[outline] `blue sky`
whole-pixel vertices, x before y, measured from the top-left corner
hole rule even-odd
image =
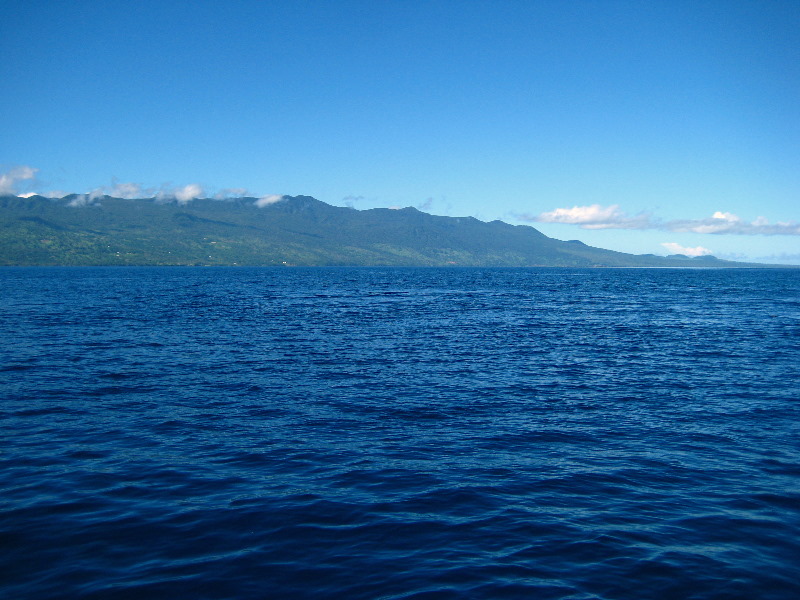
[[[431,213],[529,224],[554,237],[627,252],[665,254],[680,251],[737,259],[800,264],[800,2],[489,1],[289,1],[49,2],[0,0],[0,191],[19,193],[102,192],[230,195],[307,194],[332,204],[358,208],[414,206]]]

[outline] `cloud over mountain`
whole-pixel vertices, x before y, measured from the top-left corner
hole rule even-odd
[[[180,186],[174,186],[168,182],[158,187],[147,187],[137,182],[122,182],[113,178],[111,184],[97,187],[86,193],[74,194],[61,190],[20,192],[20,183],[27,182],[26,189],[36,189],[36,174],[40,170],[29,166],[20,166],[0,174],[0,195],[15,195],[27,198],[37,195],[48,198],[57,199],[72,196],[66,204],[71,207],[83,207],[99,204],[103,196],[130,200],[141,199],[154,199],[161,203],[176,203],[180,205],[187,205],[196,199],[205,197],[217,200],[225,200],[248,197],[250,193],[246,188],[240,187],[223,188],[215,192],[198,183],[191,183]],[[260,208],[283,200],[283,195],[271,194],[259,197],[254,203]]]
[[[18,183],[22,181],[29,181],[34,179],[38,169],[27,166],[20,166],[14,168],[7,172],[0,174],[0,195],[16,195],[18,188]]]
[[[284,199],[284,196],[276,194],[270,194],[272,195],[267,195],[260,198],[255,201],[255,206],[261,208],[277,203]]]
[[[127,183],[114,182],[110,188],[102,188],[104,193],[105,194],[114,197],[126,199],[134,199],[148,197],[153,197],[153,189],[146,189],[138,183],[127,182]]]
[[[203,187],[196,183],[192,183],[181,187],[168,190],[162,190],[156,197],[163,200],[170,200],[174,199],[178,204],[186,204],[197,198],[201,197],[204,193]]]

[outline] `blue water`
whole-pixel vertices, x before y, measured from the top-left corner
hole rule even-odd
[[[800,599],[800,270],[713,270],[49,268],[0,269],[0,596],[7,598],[84,598],[609,599]]]

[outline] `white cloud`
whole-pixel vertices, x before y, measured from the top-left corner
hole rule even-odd
[[[584,206],[574,206],[570,208],[560,208],[534,216],[522,215],[521,219],[530,221],[548,223],[575,224],[585,229],[647,229],[653,226],[649,216],[643,213],[638,215],[631,216],[620,210],[619,205],[612,205],[605,207],[598,204]]]
[[[116,198],[129,199],[139,199],[153,196],[153,190],[145,190],[140,184],[129,182],[114,182],[110,188],[104,188],[106,195]]]
[[[620,209],[618,205],[602,206],[598,204],[584,206],[574,206],[570,208],[560,208],[534,216],[520,215],[520,220],[545,223],[573,224],[585,229],[634,229],[641,230],[654,229],[677,232],[688,232],[704,234],[773,235],[800,235],[800,224],[796,222],[779,222],[772,224],[762,215],[751,222],[747,222],[731,212],[719,211],[714,212],[711,217],[703,219],[691,219],[664,221],[656,219],[645,213],[631,216]]]
[[[67,206],[72,207],[82,207],[95,205],[99,204],[99,199],[104,196],[103,190],[102,188],[98,188],[87,194],[82,194],[78,195],[67,203]]]
[[[6,173],[0,174],[0,194],[5,195],[16,195],[18,182],[34,179],[38,169],[27,166],[21,166],[12,169]]]
[[[201,196],[204,192],[203,188],[199,184],[193,183],[182,187],[174,188],[164,185],[161,189],[155,196],[158,201],[165,202],[175,201],[179,204],[184,205]]]
[[[203,188],[198,184],[193,183],[185,186],[174,191],[174,197],[179,204],[185,204],[190,202],[190,201],[199,197],[203,194]]]
[[[580,224],[593,223],[605,221],[618,215],[618,205],[614,205],[604,208],[598,204],[587,206],[575,206],[571,208],[558,208],[550,212],[542,213],[535,219],[542,222]]]
[[[255,201],[254,205],[259,208],[265,207],[274,204],[283,200],[285,196],[276,194],[272,194],[261,197]]]
[[[669,242],[660,244],[673,254],[680,254],[692,257],[703,256],[712,254],[712,251],[701,246],[693,247],[685,247],[673,242]]]
[[[89,206],[89,195],[85,194],[78,195],[67,203],[67,206],[76,208],[80,207]]]
[[[130,199],[137,199],[153,197],[155,192],[151,189],[145,189],[139,183],[125,182],[120,182],[114,181],[111,186],[101,186],[91,191],[89,195],[93,195],[96,199],[105,195],[115,198]],[[61,194],[61,196],[49,196],[52,197],[62,197],[67,194],[60,192],[51,192]]]

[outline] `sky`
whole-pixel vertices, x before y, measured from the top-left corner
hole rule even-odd
[[[185,202],[197,197],[308,195],[331,204],[359,209],[412,206],[429,213],[534,226],[548,236],[631,253],[712,255],[728,259],[800,265],[800,1],[566,1],[459,0],[207,1],[0,1],[0,193],[59,195],[96,192],[123,197],[171,195]]]

